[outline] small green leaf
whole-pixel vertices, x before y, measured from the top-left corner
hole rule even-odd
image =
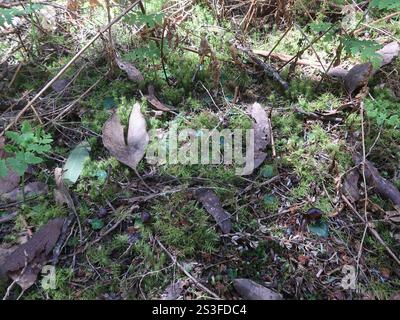
[[[274,177],[275,175],[275,169],[273,165],[265,165],[261,172],[261,173],[264,178],[269,178],[267,179]]]
[[[0,159],[0,178],[3,178],[7,176],[8,172],[8,170],[4,159]]]
[[[115,101],[113,97],[106,97],[105,99],[104,97],[103,104],[103,108],[109,110],[107,109],[111,109],[115,107],[116,105]]]
[[[26,171],[28,167],[28,165],[23,160],[16,158],[7,158],[7,165],[16,172],[19,176],[23,176]]]
[[[25,162],[28,164],[38,164],[43,162],[43,159],[34,155],[34,154],[30,152],[26,152],[24,156],[25,156]]]
[[[321,237],[323,237],[325,238],[329,236],[329,228],[327,222],[321,220],[309,225],[308,224],[308,228],[309,232],[313,233]]]
[[[70,154],[63,168],[64,172],[63,179],[65,183],[71,185],[75,183],[78,179],[84,167],[85,160],[89,158],[89,147],[88,143],[84,142],[75,147],[75,148]]]
[[[263,199],[264,204],[267,205],[273,205],[275,204],[277,200],[275,196],[273,195],[266,194]]]
[[[104,225],[104,222],[101,220],[97,218],[95,218],[90,221],[92,229],[97,231],[98,230],[102,229]]]

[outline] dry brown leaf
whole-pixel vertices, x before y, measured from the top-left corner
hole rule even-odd
[[[184,285],[185,285],[185,282],[181,280],[178,280],[173,282],[169,285],[167,287],[164,291],[161,298],[163,300],[174,300],[178,299],[181,294],[182,294]]]
[[[199,189],[195,194],[198,201],[200,201],[208,213],[214,218],[221,230],[225,234],[230,233],[232,225],[231,218],[230,214],[225,211],[222,207],[219,199],[213,191],[206,189]]]
[[[251,300],[281,300],[283,299],[282,295],[251,280],[247,279],[240,278],[234,280],[233,284],[236,290],[244,299]]]
[[[116,58],[115,60],[119,68],[125,72],[130,80],[136,82],[143,82],[144,80],[144,78],[140,71],[132,64],[127,62],[122,61],[122,60],[117,57]]]
[[[24,189],[25,189],[25,193],[26,197],[36,196],[48,193],[48,188],[46,184],[41,182],[31,182],[26,185]],[[10,202],[19,200],[23,198],[22,188],[16,188],[10,192],[0,195],[0,199],[7,202],[7,201]]]
[[[127,139],[127,143],[125,143],[124,132],[123,127],[116,112],[112,116],[104,125],[102,132],[103,143],[106,148],[111,154],[113,156],[121,162],[135,170],[137,165],[144,156],[146,147],[149,141],[149,136],[146,127],[146,121],[141,112],[139,103],[136,103],[133,107],[130,115]]]
[[[255,103],[248,107],[248,112],[255,121],[253,122],[254,136],[254,159],[246,159],[246,164],[245,168],[242,174],[247,175],[252,173],[254,169],[258,168],[263,162],[267,155],[264,151],[271,142],[271,128],[269,120],[267,115],[265,111],[259,103]],[[254,161],[254,167],[248,166],[247,163],[250,161]]]
[[[77,11],[81,8],[82,2],[81,4],[81,0],[68,0],[66,6],[68,10],[73,11]]]
[[[38,274],[46,262],[56,243],[59,237],[65,220],[62,218],[57,218],[51,220],[31,237],[32,238],[25,243],[19,246],[5,257],[4,261],[0,266],[0,270],[18,283],[24,291],[31,286],[36,280]]]
[[[372,73],[373,68],[371,63],[364,63],[362,64],[358,64],[351,68],[348,72],[344,78],[344,81],[345,87],[348,93],[351,94],[357,89],[366,85],[367,84]]]
[[[148,88],[148,94],[146,97],[149,103],[157,109],[159,110],[168,112],[171,111],[171,110],[158,100],[158,99],[155,95],[154,91],[154,87],[153,85],[149,85]]]

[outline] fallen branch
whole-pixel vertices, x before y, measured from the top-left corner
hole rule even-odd
[[[271,55],[268,51],[262,50],[253,50],[254,53],[261,56],[266,57],[270,57],[281,61],[286,62],[290,61],[293,58],[290,55],[281,53],[276,53],[272,52]],[[309,66],[319,70],[324,71],[323,70],[320,64],[316,61],[304,59],[297,59],[296,64],[300,65]]]
[[[282,79],[280,75],[276,69],[271,65],[265,62],[259,58],[257,56],[251,49],[247,48],[237,43],[236,42],[235,46],[237,49],[243,52],[248,55],[251,60],[256,64],[260,66],[268,76],[276,81],[282,86],[284,90],[287,90],[289,87],[288,83]]]

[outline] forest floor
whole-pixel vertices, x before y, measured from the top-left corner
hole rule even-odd
[[[25,155],[18,182],[13,190],[0,189],[0,262],[54,218],[67,218],[72,223],[61,230],[59,253],[47,250],[43,265],[55,258],[55,286],[48,288],[40,281],[44,275],[36,272],[32,283],[19,286],[8,277],[0,282],[0,295],[8,299],[151,299],[163,298],[194,299],[239,299],[241,295],[232,283],[239,278],[250,279],[278,293],[285,299],[400,299],[400,253],[399,206],[395,197],[376,187],[377,181],[386,181],[394,194],[400,187],[400,59],[392,61],[370,76],[358,95],[349,93],[349,85],[325,74],[342,44],[338,33],[361,28],[356,34],[368,53],[342,49],[340,65],[346,69],[375,57],[374,52],[386,44],[400,40],[399,16],[390,11],[371,9],[366,17],[366,7],[339,4],[347,1],[298,1],[287,11],[265,4],[253,9],[253,1],[225,1],[224,7],[213,1],[144,1],[145,15],[138,6],[116,23],[104,33],[28,108],[21,113],[26,104],[109,22],[104,1],[58,1],[20,19],[17,31],[11,26],[0,28],[0,130],[19,132],[16,136],[8,132],[0,142],[0,157],[6,159],[5,152]],[[131,108],[137,101],[149,129],[163,134],[170,128],[201,130],[250,129],[255,125],[247,109],[257,101],[270,119],[270,137],[264,162],[250,175],[237,175],[234,164],[151,164],[144,157],[137,165],[137,172],[117,159],[102,138],[106,121],[116,112],[127,130]],[[67,187],[58,181],[54,168],[63,168],[73,149],[77,175]],[[260,61],[278,70],[288,89],[270,76],[247,54],[236,47],[237,42],[251,49]],[[211,205],[230,214],[231,227],[226,233],[207,211]],[[110,1],[110,16],[117,17],[132,1]],[[210,189],[217,198],[212,204],[199,201],[198,190]],[[19,137],[28,137],[41,146],[50,145],[33,151]],[[20,264],[18,268],[4,270],[16,277],[27,268]],[[343,281],[355,275],[355,287],[347,288]],[[149,86],[153,86],[158,103],[153,104]],[[144,78],[137,82],[139,75],[126,67],[135,66]],[[27,158],[35,152],[41,160]],[[298,53],[300,58],[285,63]],[[161,138],[149,143],[162,144]],[[90,156],[75,156],[82,151]],[[10,173],[0,184],[8,181]]]

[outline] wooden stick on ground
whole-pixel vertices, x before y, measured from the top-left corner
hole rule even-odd
[[[14,120],[0,133],[0,137],[4,135],[5,131],[9,130],[19,119],[26,111],[29,107],[30,108],[37,99],[56,81],[60,78],[71,65],[91,46],[97,39],[113,25],[119,21],[124,16],[137,5],[142,1],[138,0],[128,6],[120,15],[115,18],[105,27],[101,30],[77,53],[75,55],[57,74],[57,75],[50,80],[26,105],[18,114]]]
[[[216,299],[220,300],[221,298],[203,285],[185,269],[183,265],[182,265],[177,261],[176,257],[172,255],[160,241],[155,237],[153,237],[154,239],[163,251],[169,256],[172,261],[176,263],[176,264],[183,273],[192,280],[197,287],[206,292],[211,296]]]

